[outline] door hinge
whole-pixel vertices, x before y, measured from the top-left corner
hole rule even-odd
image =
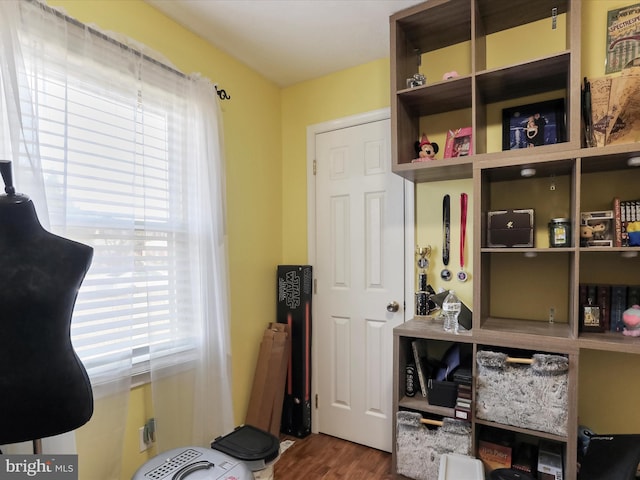
[[[317,162],[314,158],[313,163],[313,175],[315,176],[317,173]]]
[[[316,394],[315,397],[315,407],[317,410],[318,406],[318,394]]]
[[[314,279],[313,282],[313,293],[316,294],[317,294],[317,279]]]

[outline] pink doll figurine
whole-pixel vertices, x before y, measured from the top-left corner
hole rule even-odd
[[[628,309],[623,312],[623,320],[624,326],[623,335],[636,337],[640,336],[640,305],[634,305]]]

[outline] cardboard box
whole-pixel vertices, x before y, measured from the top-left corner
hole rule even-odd
[[[279,434],[283,406],[284,392],[291,347],[291,337],[289,324],[270,323],[263,335],[257,362],[249,405],[245,419],[245,424],[267,431],[276,436]]]
[[[488,212],[487,227],[487,247],[534,247],[534,209],[508,209]]]
[[[273,397],[273,408],[270,414],[270,422],[268,431],[275,436],[279,436],[284,401],[286,381],[291,354],[291,330],[288,324],[270,323],[269,328],[275,331],[281,332],[285,332],[287,336],[277,335],[271,355],[270,365],[275,371],[275,381],[273,385],[274,392]]]
[[[563,480],[563,461],[562,448],[560,444],[555,443],[542,440],[539,445],[538,460],[538,464],[537,468],[538,472],[538,480]]]

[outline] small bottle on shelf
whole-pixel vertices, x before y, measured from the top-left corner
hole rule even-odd
[[[458,333],[459,327],[458,319],[461,309],[461,302],[455,294],[455,290],[449,290],[448,294],[444,300],[442,306],[442,311],[444,319],[444,323],[443,327],[445,331],[456,333]]]

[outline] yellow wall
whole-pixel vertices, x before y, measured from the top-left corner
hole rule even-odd
[[[382,59],[286,88],[282,90],[283,202],[283,259],[285,263],[306,263],[307,259],[306,148],[306,131],[308,126],[347,116],[379,109],[389,106],[390,79],[388,59]]]
[[[162,53],[183,72],[199,71],[228,91],[232,99],[223,103],[226,150],[228,214],[230,255],[233,389],[236,423],[242,423],[248,402],[260,337],[265,324],[273,319],[275,312],[275,266],[279,263],[307,263],[306,148],[306,129],[310,125],[389,106],[389,60],[382,59],[286,88],[280,89],[251,70],[178,25],[140,0],[50,0],[50,4],[64,6],[68,13],[82,21],[125,34]],[[640,388],[632,382],[616,383],[608,372],[617,371],[620,378],[634,378],[637,357],[586,351],[580,371],[580,421],[598,430],[621,431],[640,431],[640,420],[624,412],[633,411],[620,397],[631,399],[638,396]],[[597,76],[604,74],[604,35],[606,10],[635,2],[607,0],[583,0],[582,62],[584,75]],[[416,216],[418,221],[417,237],[420,242],[439,242],[441,229],[439,211],[444,190],[450,191],[455,202],[460,191],[470,191],[471,181],[459,181],[432,187],[420,186],[417,190]],[[128,446],[148,411],[147,390],[142,388],[133,391],[131,405],[145,409],[144,415],[133,411],[128,428]],[[612,401],[604,392],[623,391],[615,401],[620,408],[606,406]],[[470,281],[462,290],[463,300],[470,302]],[[142,461],[139,456],[129,460],[129,470]]]

